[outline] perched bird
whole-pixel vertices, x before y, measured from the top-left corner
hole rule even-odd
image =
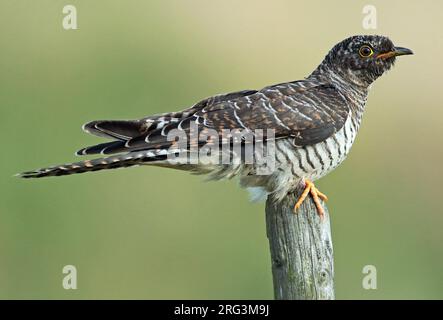
[[[308,195],[312,196],[320,216],[325,213],[320,200],[328,199],[314,186],[312,182],[324,176],[335,168],[346,158],[354,141],[361,122],[370,86],[379,77],[393,66],[397,56],[412,54],[411,50],[395,46],[387,37],[375,35],[361,35],[347,38],[334,46],[315,70],[306,79],[269,86],[259,90],[247,90],[209,97],[182,111],[150,116],[137,120],[107,120],[93,121],[84,125],[83,129],[87,132],[99,136],[112,139],[112,141],[84,148],[77,152],[78,155],[104,154],[109,156],[25,172],[19,175],[24,178],[35,178],[64,175],[139,165],[151,165],[181,169],[197,173],[209,174],[211,179],[239,177],[241,186],[262,191],[264,195],[269,195],[276,201],[280,201],[289,193],[293,192],[302,184],[304,190],[294,207],[294,213]],[[243,138],[235,139],[233,132],[253,133],[253,142],[261,143],[268,151],[273,144],[275,169],[265,174],[258,174],[264,163],[255,160],[247,162],[244,154],[251,141]],[[212,161],[191,161],[191,157],[209,146],[219,147]],[[173,131],[183,132],[186,143],[178,143],[178,139],[170,136]],[[171,161],[171,155],[185,155],[185,161]],[[273,133],[260,135],[256,134],[259,130]],[[228,161],[220,161],[221,157],[228,154]],[[236,144],[241,147],[233,151]],[[195,130],[201,132],[196,137]]]

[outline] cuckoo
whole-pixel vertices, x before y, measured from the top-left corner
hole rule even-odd
[[[22,178],[35,178],[64,175],[140,165],[149,165],[186,170],[194,173],[205,174],[211,179],[238,177],[241,186],[279,201],[302,186],[304,190],[294,206],[294,213],[308,195],[315,201],[320,218],[324,213],[321,200],[327,200],[326,196],[317,189],[313,182],[331,172],[347,157],[361,123],[370,85],[393,66],[398,56],[413,54],[410,49],[395,46],[388,37],[375,35],[360,35],[347,38],[334,46],[315,70],[305,79],[268,86],[258,90],[246,90],[209,97],[182,111],[154,115],[135,120],[101,120],[89,122],[83,126],[85,132],[111,140],[106,142],[81,149],[76,155],[102,155],[97,158],[30,171],[19,174]],[[255,143],[260,143],[269,151],[273,145],[274,168],[265,174],[259,172],[263,162],[255,161],[259,157],[252,157],[252,161],[246,161],[245,150]],[[218,152],[212,161],[190,160],[209,144]],[[171,132],[183,132],[186,143],[177,143],[181,139],[171,138]],[[233,132],[244,132],[252,134],[252,139],[237,138]],[[221,161],[221,154],[228,154],[227,161]],[[177,154],[181,154],[181,161],[177,161]]]

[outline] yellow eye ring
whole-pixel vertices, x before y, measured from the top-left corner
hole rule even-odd
[[[373,49],[369,46],[367,45],[363,45],[359,50],[359,55],[364,58],[366,58],[371,57],[374,53]]]

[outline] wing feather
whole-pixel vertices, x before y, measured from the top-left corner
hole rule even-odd
[[[221,138],[223,129],[233,129],[253,131],[257,129],[275,129],[275,138],[292,138],[297,146],[311,145],[323,141],[342,128],[350,111],[348,101],[331,85],[305,80],[267,87],[259,91],[248,90],[210,97],[183,111],[154,116],[132,121],[95,121],[85,126],[86,131],[95,134],[114,138],[120,140],[83,149],[81,154],[102,153],[106,154],[155,149],[165,149],[174,145],[175,141],[168,141],[167,137],[169,132],[174,129],[181,129],[189,137],[192,123],[197,124],[199,132],[210,129],[215,129]],[[200,145],[207,141],[194,141],[187,144]]]

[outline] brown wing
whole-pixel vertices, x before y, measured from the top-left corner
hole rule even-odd
[[[179,129],[183,131],[189,136],[192,124],[196,125],[200,132],[210,129],[214,129],[221,135],[223,129],[235,129],[251,131],[258,129],[273,129],[277,138],[293,138],[295,143],[300,146],[315,144],[326,139],[343,126],[348,116],[349,108],[347,101],[333,86],[305,80],[267,87],[259,91],[249,90],[208,98],[181,112],[161,115],[125,123],[121,128],[119,123],[103,122],[92,122],[93,126],[101,135],[105,130],[107,135],[121,140],[91,147],[80,150],[80,154],[102,153],[106,154],[141,150],[169,148],[173,143],[166,138],[171,129]],[[205,144],[207,140],[195,142],[199,144]],[[86,125],[87,130],[92,125]]]
[[[251,130],[271,128],[275,130],[275,137],[293,137],[296,144],[301,146],[314,144],[326,139],[343,126],[348,116],[349,108],[347,100],[332,85],[314,83],[307,81],[299,81],[292,83],[288,83],[265,88],[255,94],[209,106],[196,113],[205,119],[207,124],[219,131],[225,128],[237,128]]]
[[[101,154],[107,154],[125,151],[132,151],[129,149],[123,150],[125,144],[132,140],[131,143],[143,142],[149,136],[154,141],[164,140],[164,133],[178,126],[180,122],[195,118],[195,114],[207,106],[214,105],[240,97],[254,94],[258,90],[244,90],[236,92],[220,95],[212,96],[197,103],[192,107],[182,111],[155,115],[140,119],[134,120],[98,120],[87,123],[83,127],[84,131],[97,136],[115,139],[119,140],[104,143],[84,148],[76,152],[77,155]],[[146,146],[148,150],[151,147]],[[112,151],[114,150],[122,150],[120,151]]]

